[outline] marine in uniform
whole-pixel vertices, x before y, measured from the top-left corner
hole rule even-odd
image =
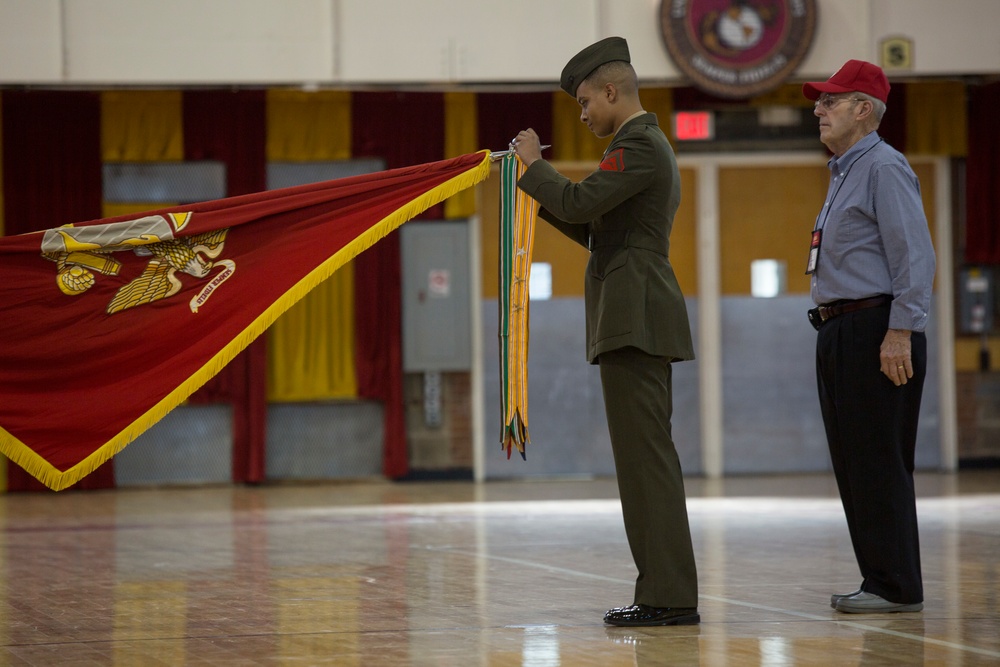
[[[517,186],[540,203],[539,216],[590,251],[585,280],[587,360],[599,368],[628,542],[638,571],[633,604],[608,610],[603,620],[608,624],[630,626],[698,624],[697,576],[688,520],[682,471],[671,434],[672,363],[695,358],[685,302],[669,259],[669,237],[680,198],[680,178],[674,153],[654,114],[643,110],[626,40],[612,36],[586,48],[571,59],[562,71],[559,86],[581,104],[581,120],[599,137],[612,137],[598,169],[578,183],[572,182],[541,157],[538,135],[532,129],[522,130],[514,140],[514,148],[527,167]]]

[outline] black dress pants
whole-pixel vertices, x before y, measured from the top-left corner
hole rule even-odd
[[[888,327],[889,305],[842,314],[827,321],[818,332],[816,359],[819,397],[832,463],[854,550],[863,580],[861,589],[896,603],[909,604],[923,601],[918,532],[913,475],[918,416],[927,363],[926,336],[921,332],[911,333],[911,358],[915,376],[897,388],[880,370],[880,347]]]
[[[657,607],[696,608],[698,604],[697,575],[686,506],[686,499],[680,464],[671,435],[672,397],[671,392],[672,366],[666,358],[653,356],[632,347],[601,353],[598,360],[627,538],[638,572],[633,603]]]

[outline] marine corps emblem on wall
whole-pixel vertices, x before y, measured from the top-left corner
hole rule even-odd
[[[794,72],[809,50],[816,29],[817,13],[815,0],[662,0],[660,14],[662,36],[668,52],[678,68],[691,79],[696,87],[713,95],[730,98],[752,97],[776,88]]]

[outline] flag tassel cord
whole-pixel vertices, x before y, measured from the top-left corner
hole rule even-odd
[[[528,374],[529,284],[534,235],[534,225],[538,204],[517,187],[517,181],[527,168],[512,149],[491,154],[504,159],[501,168],[499,226],[499,277],[498,286],[501,412],[502,418],[500,444],[509,459],[513,450],[517,450],[522,459],[526,458],[526,446],[530,441],[528,430]]]

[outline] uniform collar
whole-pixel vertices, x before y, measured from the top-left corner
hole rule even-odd
[[[616,130],[613,138],[617,136],[624,127],[632,121],[648,113],[646,110],[641,110],[636,112],[624,120],[620,126]]]

